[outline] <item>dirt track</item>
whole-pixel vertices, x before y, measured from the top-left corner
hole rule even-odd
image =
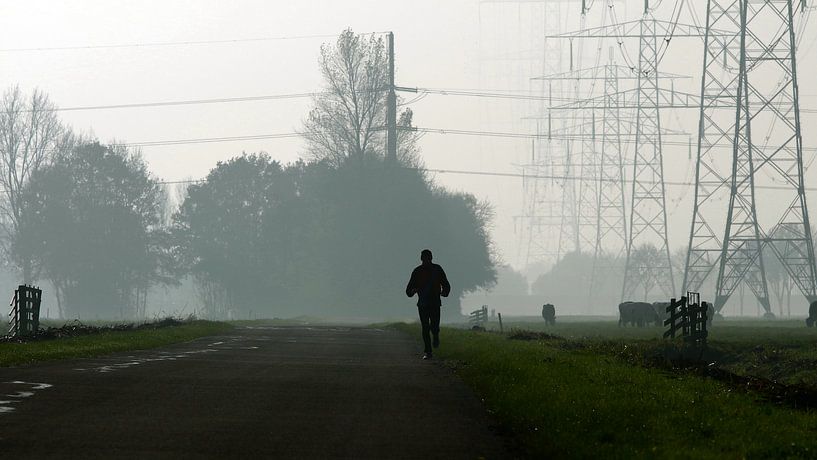
[[[264,328],[239,328],[227,336],[212,337],[162,349],[84,360],[65,361],[30,367],[0,368],[0,451],[9,458],[57,457],[152,458],[456,458],[509,458],[502,440],[489,429],[489,423],[476,397],[445,368],[419,359],[417,343],[411,338],[390,330],[355,328]]]

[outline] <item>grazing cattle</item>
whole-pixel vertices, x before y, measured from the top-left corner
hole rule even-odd
[[[630,324],[634,326],[643,327],[648,323],[659,324],[661,323],[660,316],[657,315],[652,304],[644,302],[622,302],[619,306],[620,315],[619,326]]]
[[[812,327],[817,321],[817,301],[815,301],[810,304],[809,309],[809,315],[807,319],[806,320],[806,324],[808,327]]]
[[[542,307],[542,316],[545,321],[548,325],[555,325],[555,309],[554,305],[550,304],[544,304]]]
[[[707,305],[707,326],[711,326],[716,314],[714,307],[712,303],[705,302],[701,302],[706,305]]]

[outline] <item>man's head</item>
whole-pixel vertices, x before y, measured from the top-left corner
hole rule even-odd
[[[432,259],[432,253],[429,249],[425,249],[421,251],[421,261],[424,263],[431,263]]]

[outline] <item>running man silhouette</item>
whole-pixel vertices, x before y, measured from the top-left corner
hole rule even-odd
[[[448,297],[451,288],[444,271],[440,265],[432,263],[432,252],[425,248],[421,253],[422,264],[415,268],[412,273],[406,289],[406,296],[413,297],[416,293],[418,297],[417,305],[422,329],[422,335],[424,343],[424,351],[423,360],[432,358],[432,341],[429,333],[433,334],[433,348],[439,347],[439,333],[441,300],[439,296]]]

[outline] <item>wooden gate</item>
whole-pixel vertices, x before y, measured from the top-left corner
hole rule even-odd
[[[35,335],[39,329],[39,317],[41,302],[42,290],[33,286],[25,285],[20,285],[14,295],[10,304],[11,310],[9,314],[9,323],[10,325],[8,335],[14,337],[21,337]]]
[[[708,304],[705,302],[701,302],[699,293],[688,292],[686,296],[678,300],[673,298],[666,310],[668,316],[664,323],[669,329],[663,333],[663,338],[675,338],[679,331],[685,343],[699,347],[705,347],[708,334],[707,328],[708,314]]]

